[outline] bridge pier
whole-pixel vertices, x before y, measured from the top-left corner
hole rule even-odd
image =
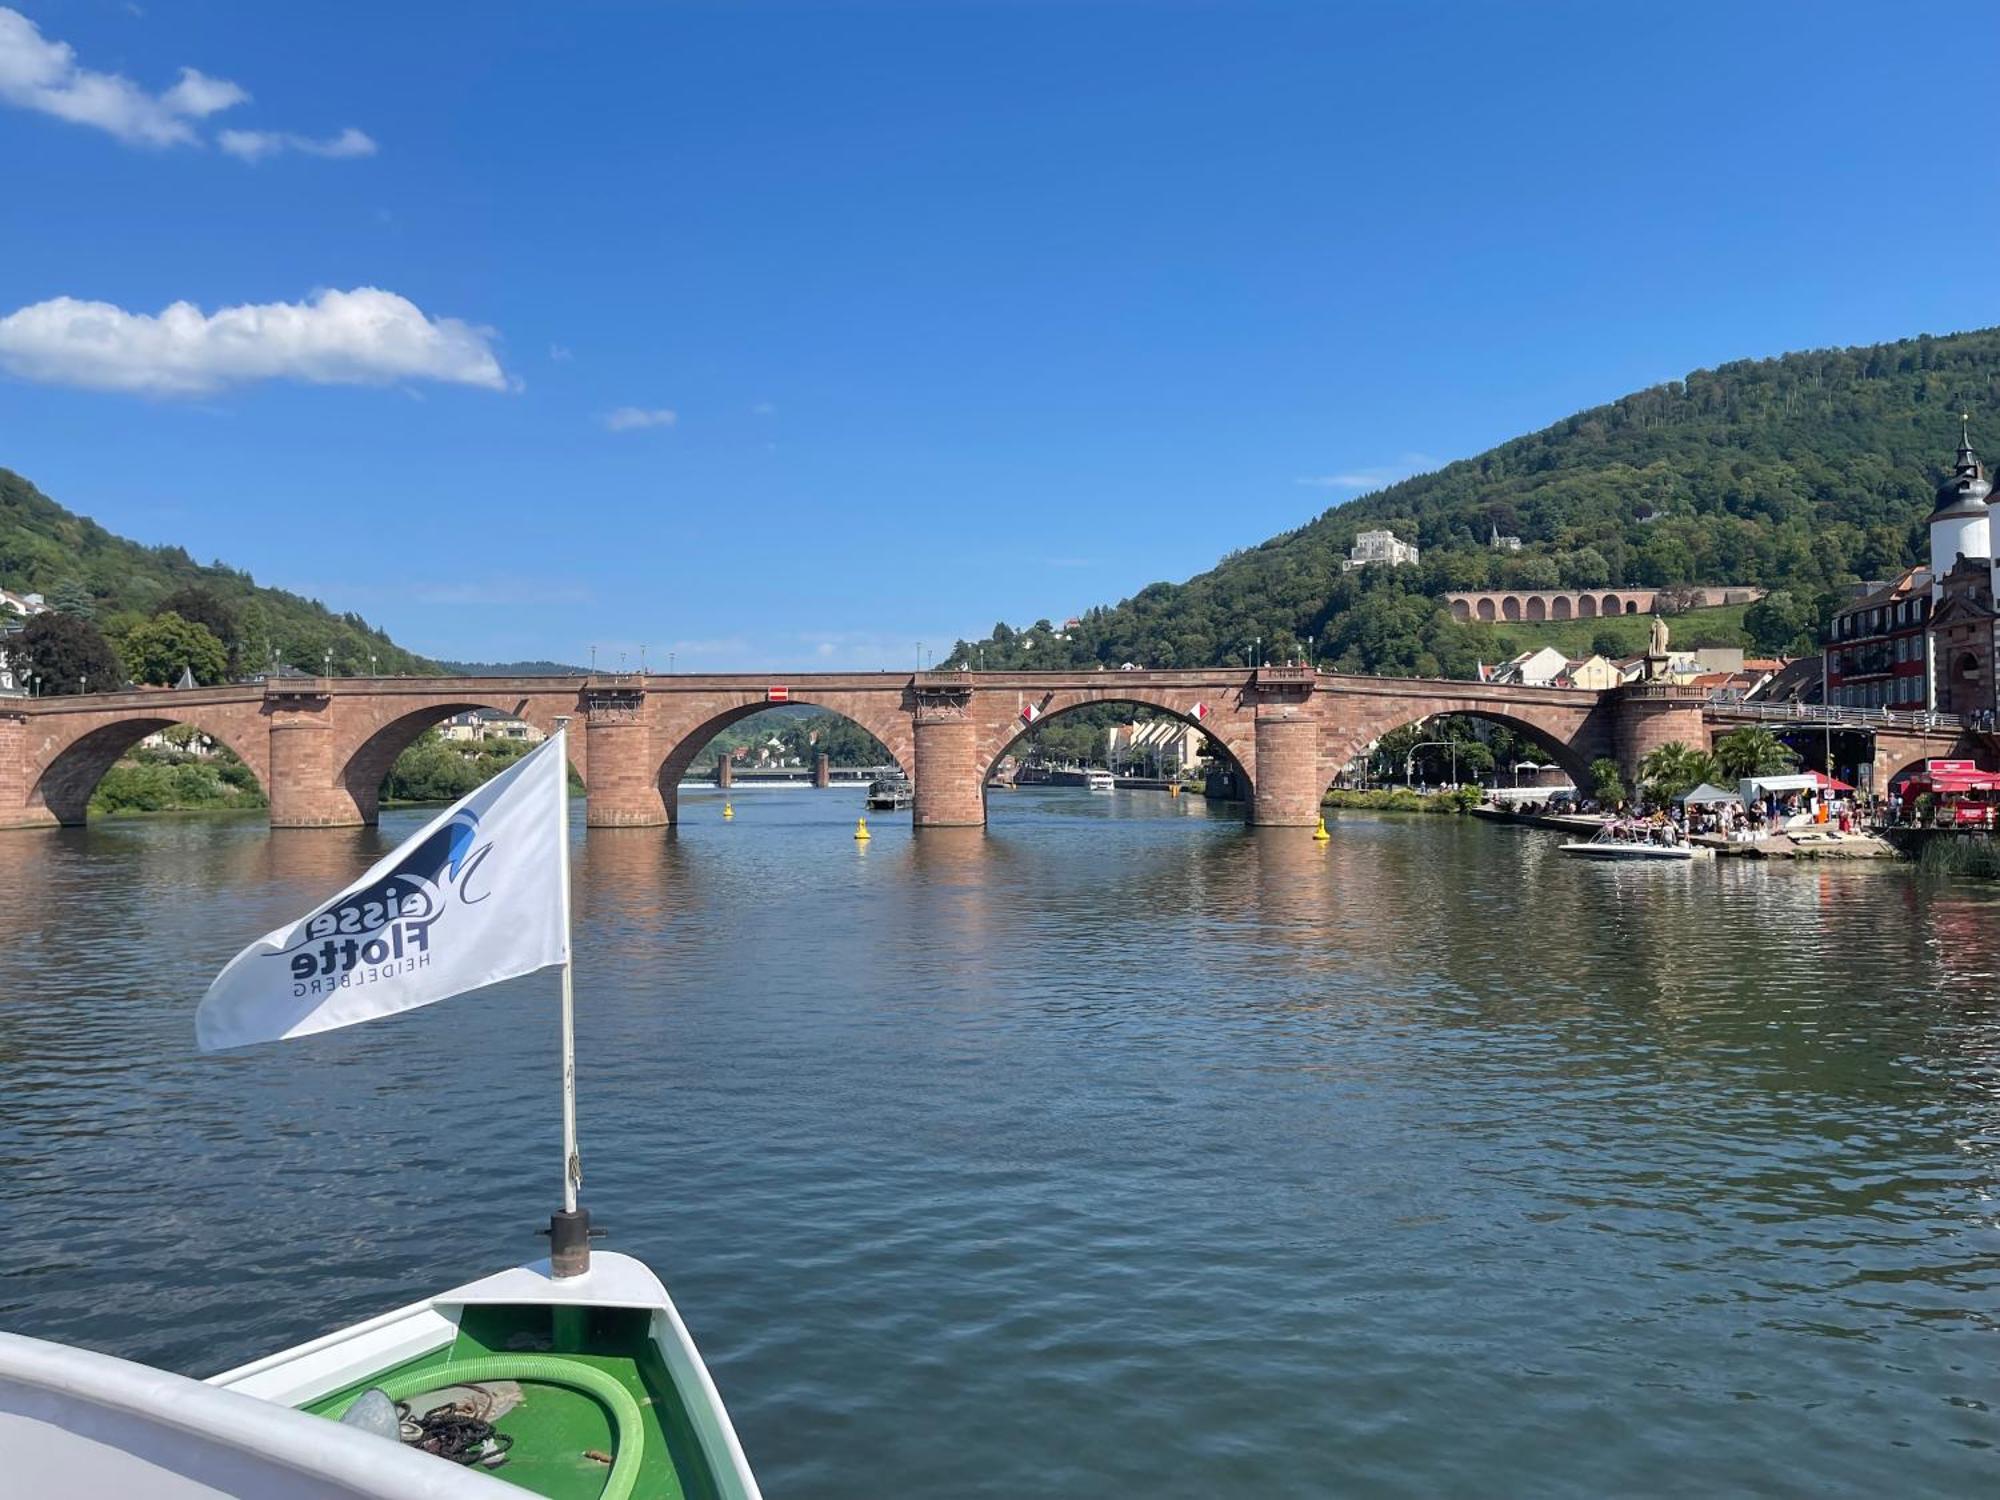
[[[816,789],[829,789],[831,785],[831,777],[830,756],[824,752],[817,754],[814,763],[813,784]]]
[[[984,786],[979,754],[978,728],[967,699],[956,694],[919,694],[914,711],[913,827],[982,827],[985,822]]]
[[[1638,787],[1640,766],[1648,753],[1676,741],[1696,750],[1706,750],[1710,743],[1705,715],[1707,700],[1704,692],[1668,681],[1632,683],[1619,690],[1613,734],[1614,754],[1628,789]],[[1586,796],[1590,788],[1579,787]]]
[[[585,694],[586,761],[590,772],[584,813],[587,827],[654,827],[669,824],[674,810],[666,800],[673,792],[660,786],[658,767],[651,753],[652,734],[646,713],[644,689],[637,688],[592,689]]]
[[[0,714],[0,827],[19,828],[57,825],[58,819],[46,806],[30,805],[33,783],[29,745],[29,726],[25,717],[18,714]]]
[[[268,707],[270,774],[267,790],[270,827],[278,829],[363,826],[374,821],[357,803],[348,788],[338,782],[328,698],[317,694],[299,694],[270,699]]]
[[[1319,766],[1319,721],[1299,703],[1258,705],[1254,731],[1256,762],[1249,819],[1256,825],[1279,827],[1314,827],[1318,821],[1323,788]]]

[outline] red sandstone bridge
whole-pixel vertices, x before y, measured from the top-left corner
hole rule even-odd
[[[0,701],[0,828],[81,824],[97,781],[141,738],[167,727],[187,725],[227,746],[252,769],[267,793],[273,828],[354,826],[375,822],[379,787],[395,758],[425,730],[468,708],[499,709],[548,731],[561,719],[571,720],[570,758],[587,787],[587,823],[593,827],[654,827],[676,821],[679,782],[698,752],[731,723],[779,703],[803,704],[847,717],[880,739],[914,782],[917,827],[983,825],[986,783],[1002,758],[1035,722],[1095,704],[1138,705],[1196,724],[1234,766],[1258,825],[1312,826],[1325,788],[1380,736],[1439,714],[1468,714],[1507,725],[1547,751],[1584,786],[1592,760],[1612,756],[1630,777],[1646,752],[1671,740],[1699,746],[1751,715],[1666,683],[1640,683],[1603,691],[1325,674],[1302,666],[1177,671],[690,675],[475,678],[300,678],[202,688]],[[1956,725],[1890,727],[1853,714],[1834,725],[1873,734],[1876,788],[1917,758],[1970,751]]]

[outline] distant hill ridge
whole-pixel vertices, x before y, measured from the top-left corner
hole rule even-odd
[[[240,627],[242,663],[261,668],[275,655],[285,664],[316,673],[323,670],[330,650],[335,673],[422,673],[436,670],[435,662],[402,648],[355,613],[336,614],[318,602],[286,591],[257,585],[249,575],[219,563],[201,565],[180,547],[148,547],[119,536],[55,503],[20,474],[0,467],[0,587],[54,597],[68,588],[86,593],[99,624],[115,630],[120,618],[149,615],[160,600],[180,588],[199,585],[233,607]]]
[[[1303,526],[1238,553],[1182,584],[1154,583],[1113,607],[1088,610],[1074,628],[1000,626],[984,640],[958,643],[953,660],[992,667],[1134,662],[1161,667],[1280,657],[1304,652],[1345,669],[1468,677],[1505,644],[1490,628],[1452,621],[1439,601],[1446,590],[1747,583],[1779,592],[1764,620],[1789,609],[1797,616],[1777,637],[1806,642],[1833,596],[1857,579],[1885,577],[1925,556],[1925,516],[1957,442],[1959,412],[1971,412],[1974,442],[2000,457],[2000,329],[1729,363],[1631,394],[1490,450],[1338,505]],[[1418,567],[1340,569],[1358,531],[1385,526],[1423,549]],[[1523,539],[1519,553],[1489,548],[1493,531]]]

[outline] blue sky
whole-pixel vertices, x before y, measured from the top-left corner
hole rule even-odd
[[[410,647],[448,657],[675,661],[678,668],[897,668],[994,623],[1063,615],[1193,571],[1390,477],[1464,455],[1631,389],[1731,358],[1994,324],[1997,209],[1986,121],[1997,12],[1967,4],[1334,4],[914,0],[515,6],[10,0],[0,34],[0,461],[116,531],[221,559],[379,622]]]

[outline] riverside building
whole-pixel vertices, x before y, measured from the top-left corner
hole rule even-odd
[[[1910,569],[1896,579],[1843,606],[1831,619],[1826,646],[1827,702],[1849,708],[1942,712],[1979,720],[1994,715],[1997,646],[1996,578],[1990,511],[1992,482],[1971,444],[1965,427],[1951,475],[1939,486],[1930,520],[1929,565]]]

